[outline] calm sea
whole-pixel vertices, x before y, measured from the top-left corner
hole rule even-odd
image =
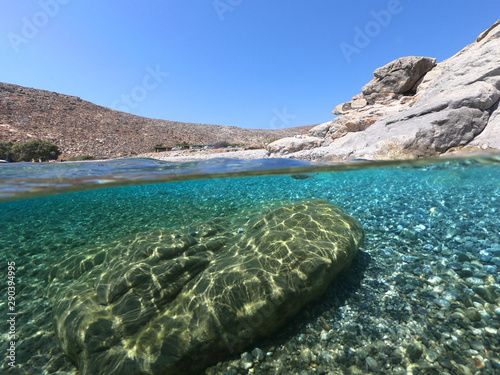
[[[14,163],[0,165],[0,349],[1,372],[7,374],[77,374],[78,359],[68,357],[56,332],[57,319],[53,315],[54,300],[49,291],[54,285],[53,268],[76,254],[93,254],[96,250],[128,243],[131,236],[162,231],[185,231],[196,237],[196,228],[220,218],[237,233],[243,220],[257,209],[264,211],[302,200],[327,200],[361,222],[365,232],[365,241],[350,267],[321,298],[270,337],[247,345],[249,359],[242,358],[243,350],[206,369],[207,374],[260,374],[371,373],[474,374],[500,374],[500,160],[497,155],[453,160],[421,160],[417,162],[372,163],[364,161],[336,165],[312,164],[285,159],[269,159],[246,161],[223,159],[177,164],[148,159],[126,159],[97,162],[65,163]],[[80,274],[87,272],[87,266],[82,264]]]

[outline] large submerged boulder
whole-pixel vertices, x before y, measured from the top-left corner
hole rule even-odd
[[[180,230],[163,229],[142,233],[102,248],[93,249],[72,255],[52,268],[49,292],[53,303],[54,322],[57,334],[67,355],[78,363],[81,375],[100,374],[192,374],[249,345],[257,339],[276,331],[303,307],[322,294],[332,280],[349,266],[364,237],[361,224],[332,203],[322,200],[307,200],[283,205],[262,214],[262,206],[249,213],[247,217],[218,218]]]

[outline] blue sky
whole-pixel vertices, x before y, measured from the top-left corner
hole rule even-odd
[[[399,57],[411,55],[430,56],[442,61],[459,51],[500,18],[500,2],[496,0],[358,0],[350,1],[316,0],[46,0],[38,1],[16,0],[3,5],[0,14],[0,81],[77,96],[97,104],[148,117],[190,122],[268,129],[322,123],[334,118],[331,112],[337,104],[350,100],[370,80],[375,69]]]

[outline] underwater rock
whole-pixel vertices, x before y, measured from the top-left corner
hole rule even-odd
[[[257,339],[275,332],[302,308],[322,294],[332,280],[349,266],[364,238],[361,223],[330,202],[315,199],[286,204],[265,213],[261,206],[248,214],[249,219],[239,213],[235,218],[218,218],[191,226],[198,236],[190,236],[187,230],[160,229],[136,235],[105,247],[73,255],[53,267],[49,292],[52,302],[55,329],[64,350],[70,358],[78,364],[81,374],[193,374],[248,346]],[[237,234],[239,227],[245,230]]]

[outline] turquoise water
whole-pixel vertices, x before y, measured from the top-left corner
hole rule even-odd
[[[115,162],[60,164],[13,164],[0,166],[0,207],[0,257],[4,281],[0,283],[2,323],[0,327],[2,353],[8,353],[10,327],[15,328],[15,361],[2,357],[2,370],[9,374],[76,373],[78,359],[66,357],[55,331],[54,300],[50,292],[56,282],[50,273],[56,265],[77,254],[86,254],[124,244],[132,237],[139,238],[144,233],[190,233],[199,238],[205,223],[221,220],[232,232],[247,231],[246,222],[270,210],[305,200],[327,200],[361,222],[365,233],[365,241],[350,267],[322,297],[270,337],[249,343],[248,352],[257,347],[272,355],[252,358],[253,373],[340,373],[407,373],[500,373],[500,166],[498,158],[486,158],[422,162],[416,165],[404,164],[376,165],[361,163],[345,166],[317,166],[289,160],[273,159],[249,162],[220,160],[181,165],[150,160],[128,159]],[[213,363],[205,373],[248,374],[241,350]],[[8,315],[8,262],[15,262],[15,310],[15,315]],[[6,321],[15,316],[15,326]]]

